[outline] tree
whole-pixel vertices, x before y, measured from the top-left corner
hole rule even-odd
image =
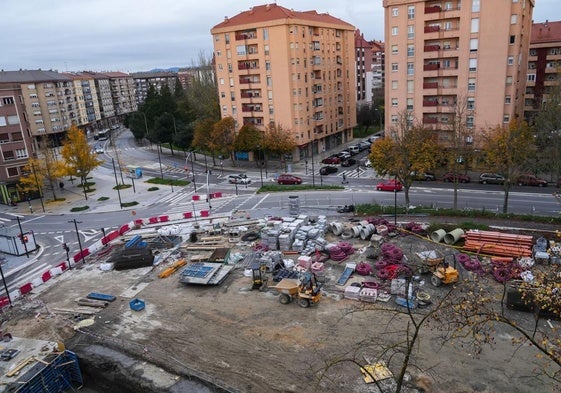
[[[256,127],[250,124],[246,124],[241,127],[235,138],[233,146],[236,151],[255,151],[259,149],[263,141],[263,132]]]
[[[297,144],[292,133],[289,130],[285,130],[280,124],[274,123],[266,128],[263,141],[264,152],[280,156],[282,161],[283,154],[291,153],[296,148]]]
[[[516,182],[517,177],[521,174],[528,164],[528,160],[532,155],[532,151],[534,147],[532,130],[524,120],[514,119],[506,126],[499,126],[481,133],[483,139],[482,144],[485,153],[486,161],[490,167],[501,173],[505,178],[503,185],[504,195],[502,213],[508,213],[508,204],[509,192],[512,184]]]
[[[410,119],[410,113],[406,111],[399,114],[397,124],[390,129],[390,137],[379,139],[372,145],[369,159],[377,173],[383,176],[389,175],[394,176],[403,184],[405,195],[405,202],[406,206],[410,206],[410,202],[409,191],[415,178],[415,174],[425,172],[435,167],[440,149],[436,142],[436,137],[432,131],[426,129],[420,124],[409,125]]]
[[[172,155],[173,155],[173,147],[171,144],[173,140],[175,125],[175,120],[172,113],[165,112],[161,115],[157,117],[153,128],[148,135],[148,139],[152,142],[159,144],[165,143],[169,143]]]
[[[127,117],[127,122],[126,126],[130,129],[133,134],[134,138],[138,141],[142,140],[143,138],[147,137],[147,123],[145,123],[145,114],[140,111],[129,114]]]
[[[537,150],[535,151],[533,163],[533,171],[551,173],[556,179],[561,177],[561,81],[558,80],[556,85],[547,87],[547,97],[534,119],[534,126]]]
[[[191,144],[192,147],[203,151],[210,150],[209,144],[210,144],[211,137],[215,122],[209,119],[204,119],[206,120],[197,121],[194,126],[194,131],[193,140]]]
[[[366,132],[371,125],[375,123],[376,119],[376,114],[370,104],[361,104],[357,109],[357,121],[360,125]]]
[[[176,124],[176,131],[173,138],[173,143],[184,151],[191,146],[194,139],[194,127],[192,123],[185,124],[181,119],[177,119]]]
[[[66,174],[80,178],[82,186],[89,191],[89,186],[87,180],[88,175],[92,170],[101,165],[103,161],[99,160],[94,152],[92,152],[86,138],[84,132],[74,125],[69,129],[61,150],[61,154],[65,162]],[[85,197],[87,198],[86,189],[85,191]]]
[[[210,119],[216,122],[220,119],[220,109],[218,97],[219,97],[213,67],[212,59],[208,58],[201,51],[198,58],[198,64],[193,66],[194,75],[191,86],[187,89],[186,96],[186,100],[181,101],[179,110],[185,118],[196,119]]]
[[[216,152],[217,153],[230,156],[233,165],[235,165],[233,144],[235,139],[235,120],[231,117],[225,117],[214,124],[207,145],[213,153],[213,160]]]

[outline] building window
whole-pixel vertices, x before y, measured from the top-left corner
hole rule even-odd
[[[469,59],[469,71],[471,72],[475,72],[477,69],[477,59]]]
[[[398,28],[399,27],[396,26],[392,27],[391,32],[392,36],[397,36],[398,34]]]
[[[398,8],[392,8],[392,15],[393,17],[397,17],[399,15]]]
[[[408,45],[407,48],[407,56],[410,57],[414,56],[414,45]]]
[[[474,78],[469,78],[468,81],[468,91],[475,91],[476,87],[476,79]]]
[[[225,114],[227,111],[227,106],[222,106],[222,110]]]
[[[240,45],[236,46],[236,51],[237,55],[241,56],[246,55],[246,46],[244,45]]]
[[[397,98],[393,98],[392,97],[391,102],[392,107],[397,107],[398,105],[398,100]]]
[[[392,72],[394,72],[398,71],[398,63],[393,63],[392,62],[391,67]]]
[[[391,118],[391,123],[393,124],[397,124],[398,120],[398,116],[396,115],[392,115]]]
[[[511,104],[511,97],[512,96],[509,95],[505,96],[505,104]]]
[[[515,35],[511,35],[509,39],[509,44],[513,45],[514,43],[515,45]]]
[[[221,56],[221,51],[219,50],[216,51],[216,56],[219,57]]]
[[[516,24],[517,22],[517,16],[516,14],[512,14],[511,17],[511,24]]]
[[[264,40],[268,40],[269,39],[268,28],[263,28],[263,38]]]
[[[480,0],[473,0],[472,5],[472,12],[480,12]]]
[[[413,39],[415,35],[414,26],[412,25],[408,25],[408,35],[407,33],[408,39]]]
[[[478,33],[479,31],[479,18],[472,18],[471,23],[471,33]]]
[[[264,45],[264,53],[265,55],[269,55],[270,51],[269,53],[269,45]]]
[[[392,88],[392,90],[396,90],[398,87],[398,81],[396,80],[392,80],[391,84]]]
[[[509,66],[514,64],[514,56],[508,56],[507,61],[507,63]]]
[[[26,149],[16,149],[16,157],[19,158],[24,158],[28,157]]]
[[[266,61],[265,63],[265,67],[266,71],[270,71],[271,69],[271,63],[270,61]]]
[[[0,126],[7,126],[6,118],[4,116],[0,116]]]
[[[413,110],[414,108],[413,103],[413,101],[414,103],[413,98],[407,98],[407,110]]]
[[[527,78],[528,82],[535,82],[536,78],[536,74],[528,74]]]
[[[407,83],[407,92],[409,93],[413,93],[414,91],[414,81],[412,80],[408,80]]]
[[[398,45],[392,45],[392,54],[398,54]]]
[[[232,77],[229,78],[229,83],[230,87],[233,87],[234,85],[234,78]]]
[[[467,100],[467,109],[470,110],[474,110],[475,108],[475,98],[471,97],[470,96]]]
[[[415,17],[415,6],[408,6],[408,19],[414,19]]]
[[[478,40],[477,38],[473,38],[471,39],[470,40],[470,52],[477,52],[478,48]]]
[[[414,63],[410,62],[411,63],[407,63],[407,75],[414,75]]]
[[[273,86],[272,85],[272,78],[271,76],[267,76],[266,80],[268,88],[269,87]]]
[[[510,115],[506,114],[504,115],[503,116],[503,123],[508,123],[510,120]]]
[[[466,124],[468,128],[473,128],[474,126],[474,116],[466,116]]]

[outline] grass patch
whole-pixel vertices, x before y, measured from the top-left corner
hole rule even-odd
[[[81,206],[77,207],[74,207],[69,210],[72,212],[76,212],[83,211],[89,209],[89,206]]]
[[[101,201],[105,201],[109,199],[109,197],[104,196],[97,199],[97,200],[101,202]]]
[[[66,200],[66,198],[58,198],[54,199],[50,199],[45,201],[47,204],[51,203],[62,202]]]
[[[343,190],[344,188],[343,186],[333,185],[325,185],[321,186],[316,184],[315,186],[307,184],[293,185],[280,185],[273,184],[269,185],[265,185],[258,190],[257,193],[268,192],[302,191],[313,190]]]
[[[114,190],[118,190],[127,189],[133,186],[130,184],[120,184],[118,185],[113,187]]]
[[[189,181],[173,179],[152,178],[146,181],[146,183],[162,185],[184,186],[186,186],[191,183]]]
[[[148,191],[155,191],[159,190],[159,187],[151,187],[146,190]]]
[[[121,207],[129,207],[133,206],[138,205],[138,202],[137,201],[133,201],[131,202],[127,202],[121,203]]]
[[[89,188],[91,189],[86,189],[85,192],[87,193],[91,193],[96,191],[96,189],[94,188]]]
[[[77,187],[83,188],[86,187],[90,187],[96,184],[95,182],[84,182],[86,183],[81,184],[83,183],[77,184]]]

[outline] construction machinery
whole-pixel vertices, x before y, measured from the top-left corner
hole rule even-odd
[[[267,284],[268,279],[265,275],[266,266],[259,263],[254,263],[251,265],[252,275],[252,290],[258,289],[259,291],[263,291]]]
[[[458,282],[459,278],[459,274],[456,268],[456,262],[454,254],[450,254],[445,256],[441,264],[437,265],[434,270],[431,277],[431,283],[436,287],[443,285],[452,284]],[[453,266],[449,263],[451,258],[453,261]]]
[[[282,304],[288,304],[294,300],[296,300],[301,307],[306,308],[313,304],[317,303],[321,298],[321,284],[317,282],[316,275],[310,272],[306,272],[298,279],[283,278],[278,284],[272,288],[276,289],[279,293],[279,302]]]

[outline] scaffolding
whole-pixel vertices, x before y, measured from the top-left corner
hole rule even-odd
[[[79,367],[78,358],[75,353],[67,350],[63,352],[53,352],[41,358],[37,357],[32,357],[28,358],[34,363],[31,368],[21,375],[15,381],[8,383],[5,392],[10,393],[56,393],[70,391],[76,391],[82,387],[83,383],[81,371]]]

